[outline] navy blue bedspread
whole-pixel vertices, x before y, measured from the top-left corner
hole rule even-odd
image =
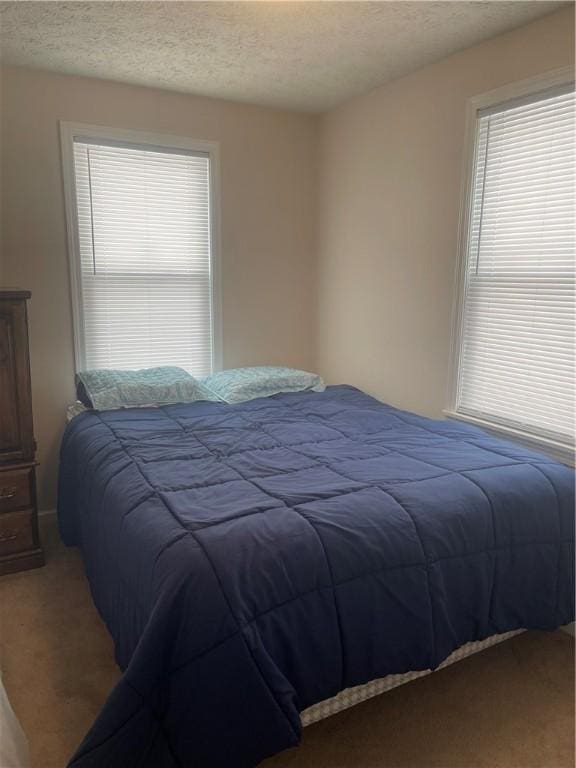
[[[573,619],[574,497],[573,472],[550,459],[496,439],[475,428],[451,421],[434,421],[388,407],[351,387],[337,386],[320,393],[285,394],[233,406],[211,403],[87,413],[76,417],[67,428],[62,447],[58,514],[65,542],[81,546],[94,600],[114,639],[122,677],[70,764],[79,768],[243,768],[300,741],[299,711],[348,687],[390,674],[435,667],[461,644],[518,628],[552,629]]]

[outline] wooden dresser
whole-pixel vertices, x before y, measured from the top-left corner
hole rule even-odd
[[[0,575],[44,565],[44,556],[39,541],[38,533],[35,476],[35,445],[33,429],[26,302],[32,296],[28,291],[0,288]]]

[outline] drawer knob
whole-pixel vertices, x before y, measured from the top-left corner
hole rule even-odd
[[[16,487],[4,487],[0,489],[0,499],[10,499],[15,496],[17,491]]]
[[[0,535],[0,543],[2,543],[15,540],[18,536],[18,532],[9,531],[5,533]]]

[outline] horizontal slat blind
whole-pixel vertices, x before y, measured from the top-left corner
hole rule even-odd
[[[209,155],[169,149],[98,143],[77,139],[74,143],[85,360],[85,368],[136,368],[177,364],[199,377],[211,372],[212,350]]]
[[[575,231],[574,90],[565,88],[481,112],[478,117],[465,281],[458,388],[456,411],[568,444],[574,441]]]

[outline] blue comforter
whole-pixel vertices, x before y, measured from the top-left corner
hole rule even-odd
[[[244,768],[300,740],[299,711],[348,687],[390,674],[435,667],[461,644],[518,628],[552,629],[573,619],[574,489],[573,472],[549,459],[459,423],[431,420],[391,408],[350,387],[341,386],[319,393],[279,395],[234,406],[212,403],[88,413],[76,417],[66,429],[61,456],[59,515],[64,541],[81,546],[94,600],[113,637],[123,675],[70,764],[79,768]]]

